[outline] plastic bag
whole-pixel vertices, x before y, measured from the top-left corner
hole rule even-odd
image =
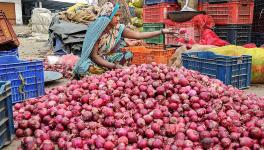
[[[202,36],[201,39],[200,44],[204,45],[208,45],[223,46],[228,45],[229,43],[221,39],[210,29],[206,29],[202,32]]]
[[[66,54],[68,55],[64,55],[59,58],[59,62],[57,63],[68,66],[73,67],[79,59],[79,57],[75,55],[71,54]]]
[[[247,44],[243,45],[243,47],[248,48],[257,48],[256,44],[252,43]]]
[[[230,56],[236,56],[247,55],[251,55],[252,57],[252,74],[251,83],[255,83],[262,84],[264,83],[264,57],[263,48],[246,48],[239,46],[229,45],[231,46],[227,46],[216,48],[209,50],[214,52],[217,54],[225,55]]]
[[[58,64],[60,58],[58,57],[60,56],[47,56],[48,64],[51,65]]]

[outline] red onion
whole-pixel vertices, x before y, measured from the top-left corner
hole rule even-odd
[[[239,141],[241,146],[245,146],[249,147],[253,146],[254,143],[252,139],[248,137],[242,137],[238,139],[240,140]]]
[[[83,145],[83,140],[80,138],[73,138],[72,141],[72,146],[75,148],[83,148],[84,144]]]
[[[147,141],[144,139],[142,139],[138,141],[137,144],[138,148],[141,148],[142,149],[147,147]]]
[[[145,132],[146,137],[149,138],[153,138],[154,136],[154,131],[150,129],[147,129]]]
[[[106,141],[104,144],[104,148],[107,150],[111,150],[116,146],[110,141]]]
[[[95,139],[95,144],[97,148],[103,148],[104,147],[105,139],[99,136]]]
[[[24,131],[21,129],[17,129],[16,131],[16,135],[17,137],[21,137],[24,136]]]
[[[117,129],[117,132],[118,136],[126,136],[127,134],[127,130],[124,128],[121,128]]]
[[[138,140],[136,132],[128,132],[127,135],[129,143],[133,143],[137,142],[137,138]]]
[[[49,140],[44,140],[41,146],[40,145],[40,150],[55,150],[55,146],[54,146],[53,142],[52,142]]]
[[[50,133],[49,131],[49,136],[51,140],[56,142],[60,136],[60,132],[56,131],[51,131]]]
[[[43,146],[44,140],[51,140],[59,143],[58,147],[62,149],[115,149],[119,150],[126,149],[198,149],[258,149],[264,144],[263,135],[263,120],[264,98],[260,98],[253,94],[248,95],[242,91],[238,90],[231,86],[225,86],[221,81],[204,76],[197,72],[183,68],[176,69],[168,66],[152,63],[138,66],[133,65],[120,69],[112,70],[100,75],[94,75],[85,77],[79,81],[73,80],[66,85],[47,90],[47,94],[39,98],[30,99],[19,104],[14,104],[14,124],[17,136],[22,137],[27,135],[34,136],[36,139],[31,145]]]
[[[105,138],[108,136],[108,130],[106,128],[102,127],[101,127],[97,130],[97,134]]]
[[[32,136],[33,135],[33,131],[29,128],[26,128],[24,131],[24,135],[27,136]]]

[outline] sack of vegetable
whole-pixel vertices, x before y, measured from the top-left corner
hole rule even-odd
[[[141,19],[137,17],[132,17],[134,18],[131,18],[132,25],[136,26],[137,27],[142,27],[143,26],[143,22],[142,19]]]
[[[239,46],[229,45],[231,46],[218,47],[220,48],[214,48],[209,51],[212,51],[218,54],[230,56],[236,56],[247,55],[251,55],[252,57],[252,74],[251,83],[262,84],[264,83],[264,49],[262,48],[246,48]]]
[[[142,18],[143,16],[143,8],[139,8],[135,7],[135,16],[139,18]]]
[[[143,7],[144,0],[132,0],[132,4],[136,7],[140,8],[144,8]]]

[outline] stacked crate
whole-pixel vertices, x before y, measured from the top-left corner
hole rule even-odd
[[[216,25],[214,30],[218,36],[224,40],[225,40],[232,44],[238,45],[242,45],[250,42],[251,38],[251,32],[253,19],[254,1],[252,0],[204,0],[200,3],[199,10],[204,11],[214,19]]]
[[[18,50],[19,42],[10,22],[9,22],[4,13],[0,10],[0,79],[0,83],[8,81],[10,81],[10,85],[11,99],[12,103],[17,103],[29,98],[39,97],[45,94],[44,87],[44,70],[42,61],[30,61],[20,60],[18,57]],[[8,134],[1,130],[1,129],[5,129],[0,127],[0,148],[6,143],[2,143],[10,140],[3,139]],[[5,110],[1,106],[5,107],[1,104],[0,109]],[[1,90],[0,93],[1,96]],[[1,114],[0,117],[1,119]]]
[[[143,27],[143,31],[146,32],[157,31],[162,29],[166,26],[165,25],[164,23],[167,18],[167,12],[171,11],[175,11],[180,9],[179,5],[178,5],[176,0],[146,0],[144,1],[143,14],[143,23],[144,21]],[[145,42],[151,44],[164,44],[164,35],[161,35],[159,36],[153,38],[147,39],[146,38]]]
[[[258,46],[262,46],[260,45],[264,44],[264,1],[262,0],[255,0],[254,13],[252,29],[251,40],[251,42],[256,44]]]
[[[167,64],[172,55],[174,54],[175,50],[174,48],[166,48],[164,45],[165,40],[164,35],[159,35],[159,36],[152,38],[147,39],[143,40],[148,44],[145,46],[141,46],[129,47],[122,49],[125,50],[130,50],[134,55],[132,62],[132,64],[147,64],[153,62],[164,64]],[[179,10],[180,8],[176,0],[145,0],[144,2],[143,13],[143,31],[146,32],[159,31],[165,27],[164,23],[167,18],[167,12],[172,11]]]

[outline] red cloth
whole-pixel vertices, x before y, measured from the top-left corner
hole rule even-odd
[[[212,31],[212,29],[215,25],[214,21],[212,17],[207,15],[196,15],[192,20],[200,30],[201,36],[200,40],[200,44],[204,45],[208,45],[223,46],[228,45],[229,43],[221,39],[217,36],[215,32]]]
[[[200,44],[204,45],[208,45],[223,46],[228,45],[229,43],[221,39],[210,29],[206,29],[202,32]]]
[[[257,48],[256,44],[252,43],[248,43],[248,44],[243,45],[243,47],[248,48]]]
[[[211,16],[205,15],[199,14],[201,15],[198,15],[194,17],[193,18],[191,21],[194,22],[197,27],[202,31],[206,29],[212,29],[215,25],[213,18]]]

